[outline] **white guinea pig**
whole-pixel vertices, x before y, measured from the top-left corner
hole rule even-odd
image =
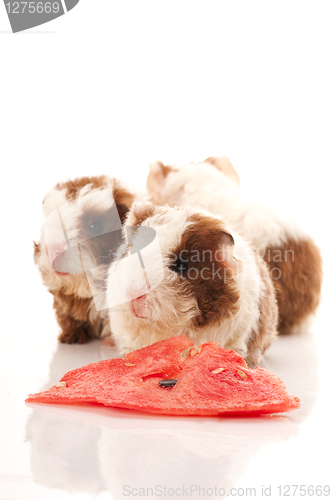
[[[34,260],[38,267],[44,284],[54,297],[53,304],[61,330],[59,341],[65,343],[84,343],[93,338],[103,337],[111,340],[111,333],[108,319],[104,318],[98,312],[93,297],[93,292],[85,270],[108,264],[122,240],[122,224],[135,196],[116,179],[102,175],[93,177],[84,177],[60,183],[48,192],[43,202],[43,210],[45,219],[39,243],[34,243]]]
[[[124,227],[127,232],[131,229],[132,239],[130,243],[119,248],[118,259],[112,263],[108,273],[107,300],[114,339],[122,355],[176,334],[185,334],[197,344],[212,341],[220,342],[226,349],[234,349],[242,355],[251,366],[256,365],[265,349],[270,345],[276,334],[278,312],[274,289],[266,264],[252,247],[238,235],[230,232],[221,219],[206,212],[189,207],[156,206],[149,203],[134,203],[129,213]],[[154,229],[160,252],[154,244],[145,246],[140,258],[128,254],[127,248],[143,249],[144,245],[144,232],[147,228]]]
[[[239,176],[226,156],[218,158],[210,158],[200,163],[191,163],[182,167],[172,165],[167,167],[160,162],[150,164],[150,173],[147,180],[147,186],[153,202],[160,204],[167,203],[182,206],[190,205],[201,209],[205,209],[220,217],[237,232],[253,243],[255,247],[268,265],[277,296],[279,312],[278,329],[280,333],[289,333],[299,331],[307,326],[319,304],[322,280],[322,263],[319,249],[311,238],[295,222],[272,209],[245,196],[240,186]]]

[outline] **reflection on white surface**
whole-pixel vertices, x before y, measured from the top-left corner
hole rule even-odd
[[[107,488],[100,473],[98,459],[98,442],[100,438],[101,430],[97,425],[86,425],[77,421],[64,419],[55,414],[50,413],[46,414],[34,411],[28,419],[26,427],[26,438],[31,444],[31,468],[34,480],[39,484],[48,488],[60,488],[72,493],[84,492],[94,496]],[[83,365],[112,357],[117,355],[116,351],[111,348],[103,346],[99,341],[81,346],[72,346],[59,343],[50,363],[50,372],[48,382],[43,386],[43,390],[55,384],[67,371]]]
[[[264,365],[283,378],[289,392],[300,397],[302,406],[300,410],[287,415],[257,418],[216,418],[159,416],[96,405],[75,406],[31,404],[26,406],[33,409],[26,424],[26,437],[31,446],[31,469],[34,481],[40,485],[59,492],[76,493],[84,492],[97,497],[112,493],[114,498],[123,498],[124,488],[142,488],[141,493],[160,485],[172,488],[199,485],[203,488],[218,487],[226,492],[236,484],[252,458],[262,446],[275,444],[297,435],[299,425],[310,413],[315,403],[317,385],[314,337],[309,334],[293,337],[279,337],[264,359]],[[114,349],[101,346],[100,342],[96,341],[84,346],[58,346],[51,361],[49,380],[40,390],[49,387],[58,381],[65,372],[78,366],[117,355]],[[192,496],[199,496],[197,490]]]
[[[99,443],[99,454],[102,474],[108,486],[116,498],[121,498],[125,487],[129,489],[138,488],[145,490],[152,488],[156,491],[160,484],[169,490],[178,488],[196,486],[207,489],[211,487],[228,493],[233,486],[234,467],[253,454],[263,443],[276,442],[296,434],[297,428],[290,422],[281,418],[273,424],[270,420],[256,422],[229,420],[222,421],[214,419],[209,422],[193,421],[191,426],[188,421],[176,422],[176,427],[164,422],[164,428],[155,429],[153,424],[148,428],[137,427],[127,431],[119,431],[112,429],[103,429]],[[199,497],[199,491],[193,490],[192,497]]]
[[[26,431],[26,438],[31,444],[31,468],[34,480],[39,484],[48,488],[62,488],[70,492],[85,492],[94,496],[106,488],[99,471],[98,456],[98,451],[97,447],[101,432],[100,428],[93,425],[89,426],[68,419],[64,424],[63,419],[51,414],[41,414],[35,411],[28,421]]]

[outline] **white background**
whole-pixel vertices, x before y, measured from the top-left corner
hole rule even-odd
[[[235,485],[252,486],[290,484],[328,484],[330,477],[331,322],[330,318],[331,278],[331,223],[332,112],[331,27],[332,8],[330,2],[225,2],[219,1],[117,2],[110,0],[82,0],[71,12],[48,24],[26,32],[11,34],[4,5],[0,4],[1,77],[0,81],[1,249],[1,368],[0,499],[71,498],[69,485],[42,486],[32,464],[30,443],[24,443],[26,421],[33,411],[23,405],[28,392],[37,392],[49,380],[51,359],[57,348],[57,326],[53,316],[51,296],[42,288],[38,274],[32,263],[32,239],[38,239],[42,220],[41,202],[47,190],[60,180],[77,176],[107,173],[144,186],[148,163],[158,159],[168,163],[201,160],[209,156],[228,155],[241,177],[243,186],[252,194],[287,212],[312,234],[322,249],[325,265],[325,279],[322,304],[311,336],[278,343],[275,352],[280,362],[284,351],[290,370],[270,356],[271,366],[284,377],[288,388],[301,376],[291,368],[305,351],[302,366],[311,358],[311,369],[318,373],[318,399],[309,416],[300,424],[298,435],[278,444],[271,444],[251,454],[244,467],[234,459],[233,467],[239,472]],[[108,354],[94,346],[75,353],[75,363],[86,363]],[[301,390],[309,406],[313,404],[316,391],[302,386]],[[79,498],[89,498],[88,488]],[[292,416],[294,423],[304,419]]]

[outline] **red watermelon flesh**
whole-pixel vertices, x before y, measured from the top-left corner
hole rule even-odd
[[[226,350],[217,343],[212,342],[201,345],[197,350],[192,350],[187,358],[183,358],[182,352],[193,344],[189,339],[182,335],[172,337],[128,354],[122,359],[110,359],[91,364],[67,373],[60,381],[67,384],[63,387],[54,386],[47,391],[30,396],[26,402],[66,404],[99,403],[110,406],[132,409],[161,414],[176,415],[269,414],[291,411],[300,407],[299,399],[288,394],[282,381],[272,373],[262,368],[249,369],[242,357],[234,351]],[[159,382],[165,379],[176,379],[177,383],[172,387],[160,387]]]

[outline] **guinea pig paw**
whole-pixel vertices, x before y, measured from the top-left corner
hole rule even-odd
[[[84,328],[83,326],[77,327],[79,328],[68,330],[70,331],[64,331],[60,334],[58,338],[59,342],[69,344],[83,344],[88,342],[91,338]]]
[[[259,364],[255,361],[249,358],[248,360],[248,358],[245,360],[249,368],[252,369],[256,368],[258,365]]]
[[[261,357],[256,354],[251,354],[253,353],[249,354],[244,358],[247,364],[250,369],[253,369],[257,367],[259,363],[259,358]]]
[[[102,339],[102,345],[105,346],[115,346],[115,342],[113,337],[111,336],[107,336],[103,338]]]

